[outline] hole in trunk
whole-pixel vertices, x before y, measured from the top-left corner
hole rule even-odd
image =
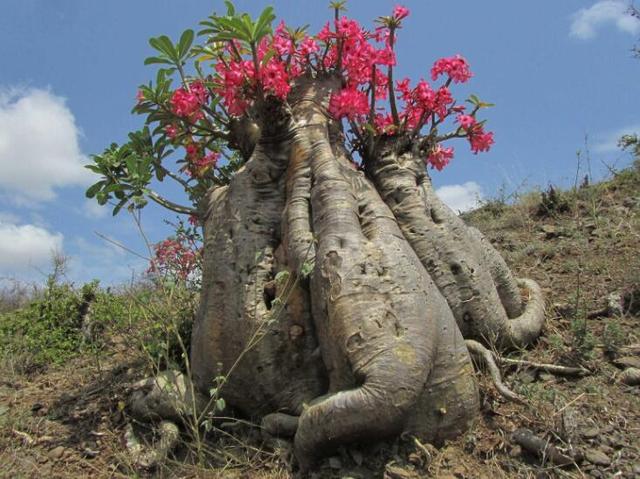
[[[269,282],[264,285],[263,292],[263,297],[267,310],[271,310],[273,301],[276,297],[276,286],[274,282]]]

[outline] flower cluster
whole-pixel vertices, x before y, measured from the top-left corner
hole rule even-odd
[[[493,132],[485,132],[481,125],[478,124],[471,128],[468,133],[468,137],[472,152],[476,154],[479,152],[484,152],[488,151],[494,143]]]
[[[454,149],[451,147],[446,148],[441,146],[442,145],[437,145],[433,151],[429,155],[426,160],[426,163],[430,165],[434,168],[440,171],[446,166],[447,166],[453,157],[454,153]]]
[[[328,49],[324,61],[324,68],[340,67],[346,81],[346,87],[342,90],[333,94],[330,103],[329,112],[338,119],[344,118],[365,120],[361,116],[369,112],[369,106],[365,107],[369,102],[366,91],[373,90],[376,100],[383,100],[387,98],[388,92],[388,75],[384,73],[381,67],[393,67],[396,63],[396,56],[388,41],[388,31],[379,28],[373,35],[366,31],[354,20],[343,17],[335,22],[335,31],[331,30],[328,22],[317,37],[325,43]],[[372,40],[383,45],[373,45]]]
[[[450,90],[451,83],[465,83],[473,76],[468,63],[460,54],[435,61],[430,71],[431,83],[423,78],[412,84],[408,78],[391,83],[393,68],[396,64],[395,35],[410,12],[406,7],[397,4],[389,17],[380,17],[380,26],[369,32],[356,21],[344,16],[326,24],[316,36],[311,36],[290,29],[282,22],[255,46],[236,40],[224,40],[214,67],[215,73],[206,83],[220,99],[224,116],[238,117],[244,115],[255,101],[268,95],[285,102],[295,79],[306,72],[337,72],[342,76],[343,86],[329,97],[328,111],[337,120],[346,119],[351,122],[353,132],[361,141],[368,135],[407,135],[417,138],[426,130],[433,144],[451,138],[467,138],[473,153],[488,151],[494,143],[493,133],[485,131],[482,123],[476,120],[477,112],[482,105],[474,100],[475,108],[468,113],[464,105],[457,104]],[[164,125],[164,132],[174,145],[180,141],[187,151],[184,172],[199,178],[217,164],[219,153],[211,152],[204,154],[204,144],[193,140],[194,131],[183,130],[174,122]],[[209,91],[202,81],[195,80],[176,90],[170,100],[171,111],[178,117],[195,122],[203,117],[203,106],[209,102]],[[439,171],[453,159],[453,148],[434,144],[424,162]],[[446,120],[455,126],[454,132],[447,135],[438,135]],[[389,102],[388,108],[378,106],[384,100]]]
[[[337,118],[341,118],[345,117],[351,120],[355,119],[361,115],[365,115],[369,110],[369,106],[367,96],[364,92],[352,87],[341,90],[331,96],[329,106],[329,112]]]
[[[180,237],[174,238],[168,238],[154,246],[154,256],[147,272],[157,274],[177,280],[186,281],[192,275],[199,265],[199,261],[200,251],[195,249],[191,243],[184,237]]]
[[[180,117],[186,118],[193,122],[203,118],[202,107],[208,102],[209,96],[209,92],[202,81],[196,80],[186,87],[178,88],[173,94],[170,101],[172,110],[174,114]]]
[[[448,58],[443,58],[436,61],[431,70],[431,77],[433,81],[437,80],[440,75],[447,75],[454,83],[463,83],[469,80],[472,76],[469,66],[466,60],[458,54],[456,56]]]
[[[186,151],[185,164],[182,170],[190,176],[200,178],[208,171],[216,166],[220,156],[220,152],[213,151],[203,154],[203,145],[190,138],[184,147]]]

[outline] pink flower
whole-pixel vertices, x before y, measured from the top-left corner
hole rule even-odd
[[[306,35],[298,47],[298,54],[303,57],[310,55],[319,51],[319,47],[316,41],[312,38]]]
[[[456,120],[460,125],[461,128],[468,130],[476,124],[476,121],[474,117],[470,115],[461,114],[457,116]]]
[[[145,100],[145,96],[143,91],[142,90],[138,90],[136,96],[136,101],[139,103],[143,102]]]
[[[199,154],[200,149],[198,145],[194,143],[190,143],[186,145],[185,150],[186,148],[187,157],[193,158],[198,156]]]
[[[329,22],[326,22],[326,23],[320,32],[318,33],[317,38],[321,41],[325,43],[327,43],[335,36],[332,31],[331,31]]]
[[[409,78],[405,78],[396,82],[396,88],[399,93],[399,98],[403,99],[404,101],[408,101],[410,97],[410,82]]]
[[[183,87],[177,89],[173,94],[170,101],[173,113],[178,116],[190,119],[192,121],[196,121],[204,117],[201,108],[208,100],[209,96],[208,90],[200,80],[192,82],[189,86],[189,90]]]
[[[436,95],[435,104],[433,109],[442,119],[448,115],[448,105],[454,102],[454,100],[449,89],[443,86],[437,90]]]
[[[434,81],[442,74],[446,74],[456,83],[463,83],[469,80],[472,75],[467,62],[462,56],[458,55],[448,58],[442,58],[436,61],[433,66],[431,72],[431,76]]]
[[[212,151],[203,157],[199,157],[194,158],[191,162],[190,169],[192,176],[201,177],[204,173],[210,169],[215,167],[219,158],[220,154]]]
[[[376,64],[392,66],[396,65],[396,57],[394,51],[388,46],[383,49],[377,50],[376,54]]]
[[[289,33],[284,22],[285,21],[281,21],[274,33],[273,38],[273,46],[277,53],[281,56],[294,53],[294,46]]]
[[[484,152],[488,151],[495,142],[493,132],[484,132],[482,125],[477,124],[470,130],[468,138],[472,152],[476,154],[479,152]]]
[[[283,100],[285,99],[290,89],[289,80],[288,76],[286,72],[286,67],[284,63],[276,58],[272,58],[261,70],[261,79],[265,90],[271,93],[275,96]]]
[[[400,5],[396,5],[394,8],[393,13],[393,17],[397,20],[401,20],[409,16],[410,12],[406,7]]]
[[[448,148],[445,148],[438,144],[435,148],[427,158],[426,163],[430,165],[434,168],[440,171],[450,162],[453,157],[454,153],[454,149],[452,147]]]
[[[329,111],[334,117],[338,119],[346,117],[353,121],[357,116],[366,114],[369,110],[369,106],[367,96],[364,92],[360,91],[353,87],[348,87],[336,93],[334,92],[331,96],[329,104]]]
[[[165,128],[165,132],[168,138],[171,139],[177,138],[176,137],[178,133],[178,128],[174,125],[167,125]]]
[[[394,124],[391,114],[383,114],[379,113],[375,115],[374,122],[375,129],[378,134],[385,134],[392,135],[396,133],[396,127]]]

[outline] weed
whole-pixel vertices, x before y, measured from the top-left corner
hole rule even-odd
[[[619,349],[627,343],[627,338],[625,333],[617,322],[611,321],[604,327],[602,338],[604,352],[609,355],[613,355],[617,353]]]

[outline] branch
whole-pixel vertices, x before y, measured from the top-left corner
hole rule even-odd
[[[395,100],[395,95],[393,83],[393,68],[390,64],[388,67],[388,92],[392,117],[395,125],[398,129],[400,125],[399,118],[397,108]],[[394,28],[391,26],[390,31],[389,44],[392,51],[394,46]]]
[[[157,167],[167,176],[171,178],[180,184],[185,190],[189,191],[192,189],[188,182],[165,167],[159,162],[158,161]]]
[[[162,197],[153,191],[149,190],[148,194],[149,198],[157,203],[162,206],[168,209],[177,213],[184,214],[197,214],[197,210],[193,208],[186,207],[175,203]]]

